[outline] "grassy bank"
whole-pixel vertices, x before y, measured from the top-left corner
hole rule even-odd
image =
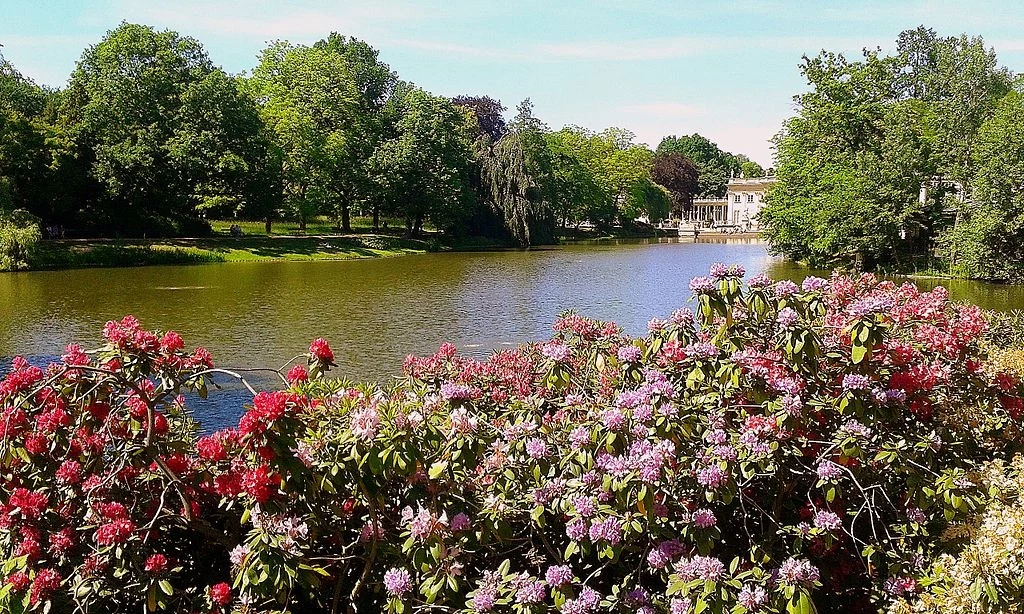
[[[340,260],[381,257],[426,252],[430,246],[427,242],[388,236],[367,234],[299,237],[271,236],[216,237],[196,239],[122,240],[42,241],[30,262],[32,269],[63,269],[72,268],[194,264],[224,262]]]

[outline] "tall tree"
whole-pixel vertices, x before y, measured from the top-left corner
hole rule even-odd
[[[507,131],[508,127],[503,115],[506,109],[500,101],[487,96],[475,96],[461,95],[452,99],[454,103],[472,110],[477,121],[478,135],[487,135],[492,142],[496,142],[502,138]]]
[[[487,202],[503,220],[510,237],[521,245],[541,244],[553,241],[555,217],[552,205],[555,199],[552,160],[544,138],[546,126],[532,114],[532,103],[527,98],[517,107],[517,114],[508,131],[495,145],[478,150],[483,181],[487,191]]]
[[[673,203],[673,212],[677,215],[688,213],[692,208],[692,201],[699,188],[699,174],[696,165],[688,158],[680,153],[670,152],[656,154],[653,160],[651,175],[654,182],[663,187],[671,194]]]
[[[240,200],[248,199],[250,183],[245,176],[258,170],[251,144],[259,138],[259,124],[244,97],[237,94],[235,82],[212,64],[199,42],[172,31],[157,31],[147,26],[123,23],[85,51],[73,73],[61,109],[61,122],[104,193],[97,210],[105,226],[133,232],[173,232],[190,231],[180,223],[195,218],[196,208],[210,198],[212,189]],[[171,227],[160,229],[159,224],[169,222]]]
[[[955,226],[948,229],[943,239],[943,246],[953,274],[1003,281],[1019,280],[1024,271],[1024,93],[1014,90],[1000,100],[993,116],[982,125],[973,148],[974,162],[978,169],[972,185],[972,201],[960,205]]]
[[[812,88],[797,97],[798,115],[788,121],[776,139],[778,181],[770,191],[760,219],[774,250],[823,265],[856,260],[869,267],[893,265],[903,269],[929,264],[935,241],[953,222],[947,194],[969,201],[978,158],[972,153],[977,130],[1009,87],[1009,73],[997,66],[994,54],[978,39],[937,37],[932,30],[921,28],[901,33],[894,56],[867,50],[860,61],[849,61],[842,55],[824,52],[814,58],[804,58],[802,70]]]
[[[696,196],[703,198],[719,198],[725,195],[730,176],[739,169],[732,154],[723,151],[714,143],[702,135],[696,133],[688,136],[669,136],[664,138],[658,146],[657,153],[679,153],[693,162],[699,172],[699,185]]]
[[[400,114],[393,137],[384,142],[374,154],[370,163],[390,211],[404,217],[408,235],[419,233],[426,219],[442,230],[456,231],[468,216],[472,203],[470,176],[472,165],[472,141],[475,129],[475,119],[470,111],[455,104],[446,98],[436,97],[417,88],[403,88],[396,98],[396,107]]]
[[[276,41],[261,53],[259,64],[245,84],[251,96],[260,102],[260,115],[273,136],[274,154],[280,165],[280,174],[284,189],[284,203],[304,231],[309,218],[321,212],[347,212],[365,173],[366,136],[363,132],[363,99],[349,63],[336,47],[328,45],[309,47]]]

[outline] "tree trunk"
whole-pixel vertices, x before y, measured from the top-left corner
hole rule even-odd
[[[272,226],[272,218],[268,215],[265,219],[265,231],[268,236],[271,234]]]
[[[305,215],[300,215],[299,220],[299,231],[301,234],[305,234],[306,228],[306,219]]]
[[[350,209],[349,205],[344,205],[342,208],[342,224],[341,224],[343,232],[351,232],[350,215]]]
[[[373,228],[374,232],[379,232],[380,228],[380,207],[376,203],[373,207]]]

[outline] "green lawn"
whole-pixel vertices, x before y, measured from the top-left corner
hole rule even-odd
[[[146,241],[43,241],[31,261],[32,269],[53,269],[211,263],[216,262],[337,260],[380,257],[425,252],[430,247],[427,242],[384,235],[374,235],[318,237],[263,236],[234,238],[221,236],[201,239],[170,239]]]

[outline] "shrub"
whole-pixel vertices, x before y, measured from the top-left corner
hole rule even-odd
[[[647,336],[630,339],[615,325],[567,313],[556,322],[552,340],[500,352],[481,362],[460,357],[450,344],[431,357],[407,359],[404,379],[387,385],[355,385],[327,377],[334,355],[323,339],[312,343],[307,364],[288,371],[286,391],[258,392],[236,428],[197,438],[180,392],[204,392],[211,365],[206,352],[185,353],[179,336],[144,332],[132,318],[106,325],[106,346],[91,354],[72,346],[62,362],[43,371],[19,361],[2,385],[4,527],[0,533],[10,608],[122,612],[144,608],[178,611],[598,612],[850,612],[880,610],[921,590],[933,561],[962,544],[936,537],[971,518],[987,500],[978,466],[1020,450],[1021,380],[989,363],[979,341],[986,324],[977,307],[951,305],[943,288],[926,293],[869,277],[807,278],[802,286],[758,276],[743,285],[739,268],[715,266],[712,277],[694,279],[696,314],[682,308],[666,320],[651,320]]]
[[[948,526],[944,536],[946,540],[959,541],[966,536],[970,540],[967,546],[955,555],[942,555],[933,564],[925,580],[926,590],[912,602],[898,602],[892,606],[892,614],[974,614],[1019,611],[1024,599],[1024,508],[1021,497],[1024,492],[1024,458],[1017,456],[1009,466],[997,461],[986,466],[982,477],[993,493],[993,499],[985,513],[969,524]]]
[[[0,271],[12,271],[28,268],[30,259],[41,237],[41,232],[38,219],[23,210],[16,210],[10,213],[0,212]]]

